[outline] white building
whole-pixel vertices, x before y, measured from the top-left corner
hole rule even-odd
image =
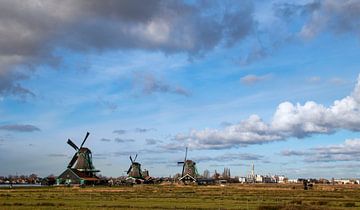
[[[245,177],[239,177],[239,182],[242,183],[246,183],[247,182],[247,178]]]
[[[264,177],[262,175],[258,175],[258,173],[255,177],[255,182],[260,183],[262,183],[264,181]]]
[[[285,183],[287,181],[287,177],[286,177],[283,175],[275,175],[274,177],[276,181],[276,183]]]

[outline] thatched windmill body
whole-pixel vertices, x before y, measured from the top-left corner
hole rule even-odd
[[[99,170],[96,170],[92,162],[92,154],[90,149],[83,146],[87,139],[89,135],[88,131],[82,143],[79,147],[70,140],[72,139],[68,139],[67,143],[76,150],[76,152],[73,156],[73,157],[66,168],[70,168],[75,169],[84,173],[90,176],[95,175],[96,172],[99,172]]]
[[[127,175],[132,178],[139,179],[144,179],[141,169],[141,164],[138,162],[136,162],[137,156],[138,156],[137,153],[134,159],[130,156],[129,159],[130,157],[131,164],[128,170],[127,171]]]
[[[73,184],[71,183],[77,184],[96,183],[100,180],[95,174],[100,171],[95,168],[92,161],[92,154],[90,149],[83,146],[89,135],[88,131],[80,147],[77,146],[72,140],[68,139],[67,143],[75,149],[75,153],[69,163],[66,170],[58,177],[58,183]]]
[[[184,182],[187,181],[191,181],[195,182],[198,175],[197,169],[196,168],[196,164],[194,161],[190,160],[187,159],[187,153],[188,149],[186,146],[186,149],[184,161],[182,161],[178,162],[178,165],[182,164],[183,168],[182,167],[182,172],[181,176],[179,180]]]

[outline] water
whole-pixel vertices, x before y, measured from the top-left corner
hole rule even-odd
[[[12,184],[13,189],[14,188],[19,187],[42,187],[42,185],[40,184]],[[0,188],[8,188],[12,185],[9,184],[0,184]]]

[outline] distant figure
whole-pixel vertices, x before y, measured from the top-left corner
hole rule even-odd
[[[312,189],[313,188],[313,184],[308,182],[308,180],[303,180],[304,190]]]
[[[308,181],[307,180],[303,180],[303,182],[304,190],[308,190]]]

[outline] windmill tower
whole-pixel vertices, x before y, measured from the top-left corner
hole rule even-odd
[[[80,184],[93,183],[91,184],[97,183],[99,180],[95,173],[100,171],[96,170],[92,162],[92,154],[90,149],[83,146],[89,136],[89,132],[88,132],[79,148],[72,140],[68,139],[67,143],[75,149],[75,153],[69,163],[66,170],[59,176],[57,181],[58,183],[73,184]]]
[[[88,131],[82,143],[78,148],[76,144],[74,144],[69,138],[67,142],[71,147],[73,147],[74,148],[76,152],[71,160],[68,165],[67,168],[72,168],[84,173],[89,176],[94,176],[96,172],[99,172],[99,170],[96,170],[92,162],[92,155],[91,150],[83,146],[87,139],[89,135]],[[75,163],[75,167],[73,167],[74,165]]]
[[[128,176],[134,178],[138,179],[142,179],[144,178],[141,170],[141,164],[137,162],[136,161],[138,155],[136,154],[135,158],[133,160],[131,156],[129,157],[131,161],[131,164],[127,172]]]
[[[179,180],[184,182],[187,181],[191,181],[195,182],[196,180],[197,175],[198,175],[196,167],[196,163],[194,161],[190,160],[187,159],[187,153],[188,149],[186,146],[186,149],[184,161],[178,162],[178,165],[182,164],[183,165],[181,177]]]

